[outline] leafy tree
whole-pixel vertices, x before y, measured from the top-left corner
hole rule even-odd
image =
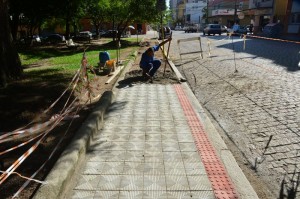
[[[31,0],[27,1],[19,0],[10,0],[9,9],[9,13],[11,17],[11,23],[12,33],[14,40],[16,40],[17,30],[18,32],[18,27],[21,25],[25,26],[27,31],[27,35],[25,36],[31,36],[37,29],[39,33],[41,28],[41,27],[48,18],[52,18],[53,16],[57,15],[59,10],[62,10],[60,5],[62,4],[57,0],[42,0],[44,1],[36,0]]]
[[[71,29],[70,27],[71,25],[75,26],[74,29],[75,33],[77,28],[77,24],[78,20],[84,16],[86,14],[84,13],[85,7],[85,1],[83,0],[68,0],[64,1],[61,1],[57,15],[65,19],[65,24],[66,30],[65,34],[67,40],[70,36]]]
[[[96,31],[96,36],[99,37],[99,30],[103,22],[107,20],[109,16],[110,6],[110,1],[108,0],[87,0],[86,3],[86,15],[91,19],[92,23],[95,27]]]
[[[117,40],[119,41],[121,36],[123,32],[130,24],[131,23],[136,22],[140,23],[149,22],[153,22],[157,20],[157,16],[158,12],[156,8],[156,0],[111,0],[110,3],[111,3],[110,10],[111,21],[113,21],[113,25],[116,26],[117,31],[118,29]]]
[[[19,56],[14,45],[9,22],[8,7],[8,1],[6,0],[0,0],[0,25],[1,29],[0,34],[0,85],[4,87],[8,84],[7,83],[8,79],[12,79],[16,78],[20,76],[22,72],[21,64]]]

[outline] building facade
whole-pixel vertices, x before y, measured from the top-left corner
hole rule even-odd
[[[287,3],[287,8],[285,13],[288,17],[287,16],[284,20],[284,24],[286,24],[287,25],[285,29],[285,31],[289,34],[295,34],[300,36],[300,1],[298,0],[289,0]],[[279,5],[279,2],[278,3]]]
[[[187,23],[196,24],[200,24],[206,20],[202,20],[203,16],[203,11],[202,13],[204,6],[205,8],[207,4],[206,1],[191,1],[193,2],[188,2],[186,3],[185,12],[185,22]]]
[[[242,25],[246,25],[253,24],[254,28],[254,33],[259,34],[263,29],[266,25],[275,24],[280,24],[283,28],[283,34],[291,34],[300,35],[300,0],[209,0],[208,5],[208,13],[210,23],[218,23],[226,25],[230,27],[232,25],[236,22]]]
[[[234,23],[238,23],[241,25],[248,25],[252,24],[254,27],[254,33],[260,34],[266,25],[280,23],[283,28],[283,34],[287,34],[300,35],[300,0],[169,0],[170,8],[172,12],[172,18],[175,26],[180,25],[182,26],[187,23],[203,23],[207,17],[208,23],[217,23],[231,27]],[[206,9],[205,13],[202,11]]]
[[[202,10],[207,6],[207,1],[209,0],[170,0],[169,2],[170,8],[169,8],[172,12],[172,19],[174,23],[174,27],[177,26],[182,26],[182,27],[187,24],[200,24],[203,20],[203,14]]]
[[[225,25],[228,27],[232,27],[235,23],[237,23],[241,25],[249,25],[251,20],[249,15],[245,15],[243,11],[244,10],[248,10],[249,0],[213,0],[215,1],[210,0],[208,3],[208,18],[209,23],[216,23],[220,24]]]

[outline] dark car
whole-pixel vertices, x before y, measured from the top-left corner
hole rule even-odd
[[[73,40],[77,42],[80,41],[85,41],[90,42],[93,37],[92,38],[92,33],[89,31],[81,31],[83,32],[79,32],[79,34],[77,34],[74,38],[73,36]]]
[[[198,31],[198,27],[195,25],[188,25],[184,27],[185,34],[186,33],[196,33]]]
[[[221,25],[217,24],[208,24],[203,30],[203,35],[209,34],[207,35],[213,34],[213,35],[217,34],[221,35]]]
[[[52,34],[47,36],[46,35],[45,42],[48,43],[55,44],[64,42],[66,41],[64,36],[59,34]]]
[[[117,36],[117,30],[109,30],[107,31],[101,35],[101,37],[112,38]]]
[[[17,44],[22,45],[31,45],[40,44],[42,41],[41,37],[38,36],[40,35],[34,35],[26,37],[21,37],[17,42]]]

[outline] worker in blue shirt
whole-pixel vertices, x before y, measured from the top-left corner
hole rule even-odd
[[[162,42],[158,45],[148,48],[142,55],[140,63],[140,68],[142,68],[143,72],[143,76],[151,79],[152,82],[153,78],[153,77],[155,73],[161,65],[161,61],[155,58],[154,56],[154,52],[159,50],[160,46],[161,46],[168,42],[172,40],[172,38],[168,38],[168,39]]]

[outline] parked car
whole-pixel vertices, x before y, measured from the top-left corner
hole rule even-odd
[[[96,39],[97,38],[95,29],[93,32],[92,30],[92,38]],[[103,34],[107,31],[101,30],[99,30],[99,37],[102,37],[102,33]]]
[[[99,30],[99,34],[102,35],[107,32],[103,30]]]
[[[221,35],[221,25],[217,24],[208,24],[203,30],[203,35],[209,34],[207,35],[213,34],[213,35],[217,34]]]
[[[80,36],[92,39],[92,33],[89,31],[81,31],[83,32],[79,32],[79,34]]]
[[[80,41],[86,41],[90,42],[90,41],[93,37],[92,33],[89,31],[81,31],[83,32],[79,32],[79,34],[78,34],[72,38],[73,40],[77,42]]]
[[[186,25],[184,28],[185,33],[194,33],[198,31],[198,27],[195,25]]]
[[[117,30],[109,30],[107,31],[101,35],[101,37],[112,38],[112,37],[116,37],[117,35]]]
[[[43,41],[42,40],[39,36],[40,35],[34,35],[26,37],[21,37],[18,41],[17,43],[23,45],[32,45],[39,44]]]
[[[180,26],[176,26],[175,29],[175,31],[180,31],[184,29]]]
[[[270,23],[266,25],[265,25],[263,29],[263,34],[268,37],[275,38],[279,38],[283,31],[283,25],[279,23]]]
[[[45,42],[48,43],[54,44],[61,43],[66,41],[64,36],[59,34],[51,34],[45,37]]]

